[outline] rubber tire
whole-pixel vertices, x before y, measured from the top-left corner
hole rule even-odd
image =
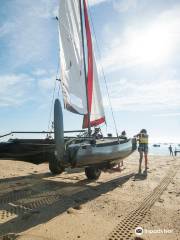
[[[95,167],[86,167],[85,170],[85,174],[89,180],[97,180],[100,176],[101,174],[101,170]]]
[[[55,156],[53,156],[53,158],[52,156],[50,160],[49,158],[49,169],[53,175],[61,174],[64,170],[64,169],[57,160]]]

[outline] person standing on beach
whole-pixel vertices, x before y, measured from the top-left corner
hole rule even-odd
[[[120,139],[127,140],[127,137],[126,132],[124,129],[121,133],[121,135],[119,137]],[[119,170],[120,170],[122,169],[120,168],[124,166],[123,161],[123,159],[118,165]]]
[[[173,157],[173,152],[171,144],[169,147],[170,155],[171,156],[172,155]]]
[[[117,171],[121,172],[123,165],[124,167],[123,161],[122,159],[122,161],[118,163],[116,167],[112,168],[116,171]],[[121,139],[125,141],[127,140],[127,138],[126,131],[124,130],[120,133],[122,134],[118,137]]]
[[[149,137],[147,133],[147,130],[146,129],[142,129],[139,134],[135,135],[135,138],[136,136],[139,143],[138,150],[140,155],[139,162],[139,168],[138,173],[141,174],[141,168],[143,157],[144,154],[145,163],[145,167],[144,174],[147,174],[147,170],[148,166],[147,167],[148,161],[148,137]]]

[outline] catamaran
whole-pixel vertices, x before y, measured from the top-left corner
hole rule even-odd
[[[4,157],[4,149],[15,156],[16,160],[18,157],[18,150],[20,152],[21,159],[35,163],[41,163],[43,156],[46,156],[49,162],[49,169],[54,174],[60,174],[67,168],[84,168],[87,179],[98,179],[102,170],[111,168],[128,156],[136,149],[136,143],[134,139],[115,137],[110,136],[104,137],[100,134],[98,126],[106,122],[101,92],[98,79],[98,73],[94,53],[88,11],[87,0],[60,0],[58,21],[59,31],[60,53],[60,71],[61,69],[60,82],[63,96],[64,108],[74,114],[78,114],[83,115],[83,120],[81,133],[75,137],[65,137],[64,132],[63,113],[60,100],[56,99],[54,103],[54,140],[35,140],[31,141],[27,140],[13,140],[8,143],[0,144],[0,157]],[[96,127],[94,133],[92,133],[92,127]],[[29,160],[33,155],[35,160]],[[28,155],[25,149],[28,148]],[[24,150],[25,155],[21,156]]]

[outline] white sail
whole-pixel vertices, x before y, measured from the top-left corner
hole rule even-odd
[[[60,41],[60,52],[61,74],[61,79],[63,95],[65,108],[70,111],[80,114],[87,114],[87,103],[85,77],[84,65],[83,54],[82,35],[81,31],[80,8],[78,0],[60,0],[59,13],[59,19]]]
[[[95,126],[100,124],[104,122],[105,120],[104,108],[103,107],[102,97],[99,84],[98,75],[95,59],[93,53],[93,83],[92,98],[92,102],[90,115],[90,119],[91,125]]]
[[[88,74],[87,79],[88,93],[88,101],[90,116],[90,125],[92,126],[96,126],[104,122],[105,122],[105,117],[102,99],[99,83],[98,79],[98,75],[97,68],[93,51],[92,41],[90,27],[88,16],[86,1],[87,0],[84,0],[84,11],[85,25],[86,31],[87,45],[88,65]],[[88,126],[88,116],[86,115],[85,114],[83,124],[83,128],[87,128]]]

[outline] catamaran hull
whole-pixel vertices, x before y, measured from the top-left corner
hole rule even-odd
[[[44,162],[48,162],[50,158],[52,158],[54,155],[55,148],[54,141],[49,139],[43,139],[45,140],[39,139],[16,139],[6,142],[1,142],[0,145],[0,159],[9,159],[22,161],[29,162],[35,164],[40,164]]]
[[[111,164],[115,164],[119,162],[130,155],[136,148],[134,144],[132,139],[131,139],[126,142],[122,143],[115,143],[103,144],[106,145],[101,144],[93,146],[89,144],[90,145],[80,146],[79,148],[74,155],[70,161],[73,167],[85,167],[94,165],[103,167],[107,166],[107,167],[111,165]],[[76,146],[72,145],[69,150],[71,153],[75,147]]]
[[[67,167],[78,168],[83,168],[90,167],[94,166],[100,169],[107,168],[107,169],[113,166],[122,160],[130,155],[136,148],[136,144],[133,139],[132,139],[119,143],[111,138],[105,138],[105,141],[101,140],[99,143],[92,145],[88,143],[73,144],[66,150],[65,155],[63,160],[59,161],[58,165],[63,169]],[[44,162],[52,163],[56,157],[54,153],[55,151],[55,145],[54,140],[42,140],[38,139],[30,140],[25,140],[17,139],[12,141],[4,143],[0,143],[0,159],[13,159],[28,162],[35,164],[40,164]],[[66,138],[64,142],[68,141]]]

